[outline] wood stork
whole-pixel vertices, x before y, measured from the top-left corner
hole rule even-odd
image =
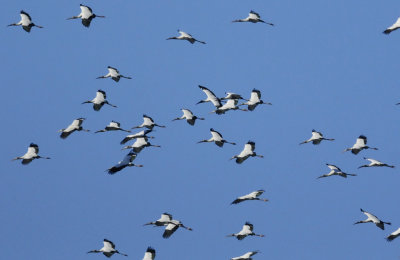
[[[253,224],[246,222],[243,226],[241,231],[238,233],[227,235],[227,237],[235,237],[239,240],[242,240],[248,236],[255,236],[264,237],[264,235],[260,234],[255,234],[253,231]]]
[[[60,137],[63,139],[67,138],[69,135],[76,131],[83,131],[88,132],[91,130],[83,129],[81,125],[82,125],[83,121],[87,119],[83,118],[77,118],[79,119],[75,119],[66,129],[62,129],[58,131],[62,133],[61,134]]]
[[[39,151],[39,148],[37,144],[31,143],[28,148],[27,152],[22,156],[17,157],[11,160],[22,160],[21,163],[25,165],[29,164],[29,163],[35,159],[50,159],[50,157],[46,157],[40,156],[38,155]]]
[[[21,20],[17,23],[10,24],[7,26],[19,26],[21,25],[24,30],[29,33],[30,32],[32,27],[43,28],[42,26],[37,25],[33,23],[31,18],[29,14],[26,12],[22,10],[20,12]]]
[[[131,135],[126,136],[120,143],[121,145],[124,144],[129,141],[140,137],[155,138],[152,136],[147,136],[148,133],[152,132],[152,130],[143,130],[139,132]]]
[[[155,249],[151,248],[153,247],[148,247],[146,251],[143,259],[141,260],[154,260],[156,255],[156,253]]]
[[[378,227],[383,230],[384,230],[384,226],[385,224],[390,225],[392,224],[390,222],[386,222],[382,221],[372,214],[367,212],[362,209],[360,209],[362,213],[364,213],[367,217],[367,219],[362,221],[359,221],[353,224],[367,223],[371,222],[375,224]]]
[[[250,100],[239,105],[247,105],[249,111],[252,111],[260,104],[272,105],[272,103],[266,102],[265,103],[262,99],[261,101],[261,91],[256,89],[253,89],[251,93],[251,95]]]
[[[240,99],[247,100],[245,99],[239,94],[234,93],[230,92],[225,92],[226,96],[220,99],[223,100],[234,99],[238,99],[238,100]]]
[[[99,130],[95,132],[95,133],[111,131],[121,131],[128,132],[130,133],[131,131],[123,129],[120,127],[120,123],[115,121],[111,121],[105,128],[106,129]]]
[[[123,160],[118,162],[117,164],[110,168],[106,170],[111,175],[116,173],[127,167],[133,167],[131,166],[139,167],[143,167],[143,165],[140,165],[132,163],[137,156],[137,155],[134,151],[130,151],[124,158]]]
[[[86,253],[102,253],[107,257],[111,257],[114,253],[119,254],[124,256],[128,256],[127,254],[121,253],[117,250],[115,249],[115,245],[112,241],[105,239],[103,241],[104,246],[99,250],[92,250]]]
[[[240,19],[232,21],[233,22],[246,22],[257,23],[259,22],[264,23],[269,25],[274,26],[274,24],[267,22],[264,21],[260,19],[260,15],[254,11],[252,9],[249,13],[248,17],[244,19]]]
[[[366,160],[370,161],[370,164],[360,166],[359,168],[358,166],[358,169],[366,167],[386,167],[395,168],[395,166],[386,164],[374,159],[364,157],[362,157]]]
[[[109,77],[116,82],[119,82],[120,78],[132,79],[133,78],[129,77],[119,74],[121,73],[117,69],[110,66],[106,67],[108,68],[109,73],[103,76],[96,77],[98,78],[97,79],[109,78]]]
[[[187,122],[189,124],[193,126],[194,125],[196,120],[205,120],[204,118],[200,118],[196,116],[188,109],[181,109],[181,110],[183,113],[184,114],[180,117],[173,119],[172,121],[180,120],[184,120],[184,118]]]
[[[172,219],[168,224],[167,226],[166,224],[165,230],[162,236],[162,237],[166,239],[168,238],[180,227],[184,228],[190,231],[194,230],[193,229],[184,225],[183,224],[183,223],[178,220],[176,220]]]
[[[366,145],[367,143],[367,137],[363,135],[360,135],[357,139],[355,144],[350,148],[345,149],[344,152],[349,151],[356,155],[361,151],[365,149],[369,149],[378,150],[378,148],[373,148]]]
[[[149,142],[147,137],[138,137],[134,143],[131,145],[123,147],[122,150],[127,149],[132,149],[135,153],[139,153],[146,147],[162,147],[158,145],[154,145]]]
[[[156,126],[161,128],[165,128],[165,126],[159,125],[155,123],[153,119],[145,114],[143,114],[143,122],[142,124],[138,126],[132,127],[132,129],[138,128],[142,128],[145,127],[151,130]]]
[[[243,109],[239,108],[238,104],[238,100],[236,99],[228,99],[226,103],[220,107],[219,107],[215,110],[210,113],[215,113],[219,115],[224,114],[228,111],[231,110],[235,110],[248,111],[247,109]]]
[[[162,213],[160,218],[154,222],[149,222],[143,225],[163,226],[166,226],[171,222],[173,218],[171,214],[164,212],[166,213]]]
[[[240,203],[244,201],[251,200],[257,200],[266,202],[270,200],[262,198],[258,198],[266,191],[264,190],[257,190],[243,196],[239,197],[232,202],[231,204],[236,204]]]
[[[91,8],[82,4],[80,4],[81,13],[77,16],[72,16],[74,17],[67,18],[67,20],[76,19],[81,19],[82,21],[83,26],[88,27],[90,26],[92,20],[97,17],[101,18],[105,18],[105,16],[102,16],[94,14]]]
[[[252,252],[247,252],[247,253],[241,256],[237,257],[231,258],[231,260],[251,260],[254,259],[250,257],[260,252],[258,251],[250,251]]]
[[[251,157],[255,157],[264,158],[264,156],[263,155],[259,155],[254,152],[255,148],[255,142],[251,141],[248,141],[244,146],[244,148],[240,154],[238,155],[233,156],[230,160],[237,158],[236,159],[236,163],[240,164],[244,162],[245,160],[251,156]]]
[[[99,111],[105,103],[106,104],[110,106],[115,108],[118,107],[114,105],[109,103],[106,99],[106,92],[102,90],[98,90],[96,93],[96,97],[94,99],[87,101],[86,101],[81,104],[91,103],[93,104],[93,108],[95,111]]]
[[[396,30],[400,28],[400,17],[399,17],[394,24],[389,27],[385,30],[384,31],[383,33],[386,34],[390,34],[391,32]]]
[[[212,137],[209,139],[203,140],[198,142],[198,143],[213,142],[218,146],[221,147],[223,147],[224,143],[233,144],[231,145],[236,145],[236,143],[226,141],[220,133],[212,128],[210,128],[210,133],[211,131]]]
[[[221,101],[212,91],[207,88],[203,86],[199,85],[198,87],[207,95],[207,98],[196,103],[197,104],[208,102],[210,102],[217,108],[221,107],[222,105]]]
[[[398,229],[391,233],[386,239],[386,240],[390,242],[391,241],[392,241],[400,235],[400,228],[398,228]]]
[[[206,42],[202,41],[200,41],[196,39],[189,34],[178,29],[178,32],[180,35],[176,37],[170,37],[166,39],[169,40],[173,40],[171,39],[180,40],[186,40],[193,44],[196,42],[203,43],[201,44],[206,44]]]
[[[336,140],[334,139],[324,138],[322,133],[317,131],[313,129],[312,132],[312,137],[309,139],[300,143],[300,145],[303,144],[311,142],[315,145],[316,145],[320,144],[322,140],[332,141]]]
[[[334,165],[329,164],[325,164],[332,170],[327,174],[325,174],[323,175],[318,177],[317,179],[331,176],[335,175],[340,176],[346,178],[348,177],[346,176],[358,176],[355,174],[351,174],[343,172],[342,171],[340,168]]]

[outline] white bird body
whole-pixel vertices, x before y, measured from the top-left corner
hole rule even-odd
[[[110,104],[106,99],[106,92],[102,90],[98,90],[96,93],[96,97],[94,99],[87,101],[86,101],[81,104],[91,103],[93,104],[93,108],[95,111],[99,111],[103,106],[105,104],[116,108],[117,106]]]
[[[166,213],[162,213],[160,218],[154,222],[150,222],[143,225],[147,225],[162,226],[166,226],[171,222],[173,218],[171,214],[164,212]]]
[[[324,174],[324,175],[317,177],[320,178],[329,177],[335,175],[340,176],[346,178],[348,177],[346,176],[358,176],[355,174],[349,174],[344,172],[338,167],[334,165],[328,164],[326,164],[331,170],[328,174]]]
[[[117,69],[110,66],[107,67],[109,73],[103,76],[97,77],[97,79],[107,78],[111,77],[110,78],[116,82],[120,82],[118,81],[122,78],[131,79],[133,78],[129,77],[120,74],[120,73]]]
[[[60,137],[63,139],[67,138],[69,135],[76,131],[82,131],[89,132],[89,130],[83,129],[81,125],[85,119],[86,118],[77,118],[79,119],[75,119],[66,129],[62,129],[58,131],[62,133],[61,134]]]
[[[186,120],[188,124],[192,125],[192,126],[194,125],[196,120],[205,120],[204,118],[200,118],[196,116],[188,109],[181,109],[181,110],[183,113],[184,114],[180,117],[174,119],[171,121],[182,120]]]
[[[134,151],[130,151],[123,159],[123,160],[118,162],[117,164],[110,168],[106,170],[111,175],[116,173],[127,167],[133,167],[131,166],[139,167],[143,167],[143,165],[140,165],[132,163],[135,159],[137,156],[137,155]]]
[[[148,247],[146,252],[145,253],[144,258],[141,260],[154,260],[156,255],[156,252],[153,248],[149,247]]]
[[[111,121],[105,128],[106,129],[96,131],[95,133],[111,131],[118,131],[131,132],[131,131],[123,129],[120,127],[120,123],[115,121]]]
[[[225,97],[221,98],[221,100],[234,99],[245,99],[239,94],[238,94],[230,92],[226,92],[225,94],[227,95]]]
[[[322,133],[317,131],[313,129],[312,132],[312,137],[309,139],[301,143],[299,145],[311,142],[315,145],[316,145],[320,144],[322,140],[334,141],[336,139],[332,139],[324,138]]]
[[[143,117],[143,123],[141,125],[134,127],[132,127],[132,129],[139,128],[143,128],[143,127],[147,128],[151,130],[156,126],[158,127],[165,128],[165,126],[160,125],[156,124],[152,118],[144,114]]]
[[[104,246],[101,249],[97,250],[92,250],[87,253],[102,253],[107,257],[111,257],[114,253],[120,254],[124,256],[128,256],[128,255],[121,253],[117,250],[115,248],[115,244],[109,240],[105,239],[103,241]]]
[[[243,19],[234,20],[233,22],[246,22],[257,23],[259,22],[264,23],[269,25],[274,26],[274,24],[261,20],[260,15],[252,10],[249,13],[248,17],[247,17]]]
[[[39,151],[39,148],[37,144],[31,143],[28,148],[26,153],[22,156],[17,157],[11,160],[22,160],[21,163],[25,165],[28,164],[35,159],[51,159],[48,157],[43,157],[38,155]]]
[[[258,251],[250,251],[252,252],[247,252],[247,253],[241,256],[237,257],[231,258],[231,260],[252,260],[251,256],[252,256],[258,253]]]
[[[203,41],[200,41],[196,39],[191,35],[187,33],[180,30],[178,30],[178,32],[180,35],[176,37],[171,37],[166,39],[169,40],[173,40],[171,39],[180,40],[186,40],[190,42],[191,44],[195,44],[193,43],[197,42],[204,44],[207,44]]]
[[[227,236],[230,237],[234,236],[239,240],[243,240],[245,237],[250,236],[255,236],[264,237],[264,235],[259,234],[255,234],[253,231],[253,225],[251,223],[247,222],[243,225],[241,232],[233,234]]]
[[[378,227],[383,230],[384,230],[384,224],[391,225],[391,223],[382,221],[372,214],[363,210],[364,209],[360,209],[362,213],[364,213],[367,217],[367,219],[362,221],[359,221],[353,224],[368,223],[370,222],[373,223]]]
[[[213,136],[209,139],[200,141],[198,143],[210,142],[214,142],[217,146],[222,147],[223,147],[224,143],[228,143],[234,145],[236,145],[236,143],[226,141],[220,133],[212,128],[211,127],[210,131],[212,135]]]
[[[383,33],[386,34],[390,34],[391,32],[396,30],[400,28],[400,17],[399,17],[394,24],[387,28]]]
[[[210,113],[215,113],[219,115],[222,114],[226,114],[224,113],[230,110],[238,110],[247,111],[247,109],[242,109],[237,106],[238,102],[238,100],[236,99],[228,99],[227,102],[220,107],[219,107],[215,110]]]
[[[357,168],[372,167],[384,167],[395,168],[395,166],[386,164],[374,159],[364,157],[364,159],[370,161],[370,164],[366,165],[363,165]]]
[[[344,152],[349,151],[356,155],[361,151],[366,149],[370,149],[377,150],[379,149],[377,148],[370,147],[366,145],[367,143],[367,137],[363,136],[365,135],[360,135],[357,139],[355,144],[350,148],[345,149]]]
[[[67,20],[76,19],[81,19],[82,23],[83,26],[88,27],[90,26],[92,20],[97,17],[104,18],[106,17],[94,14],[91,8],[82,4],[80,4],[81,13],[77,16],[74,16],[70,18],[67,18]]]
[[[247,200],[258,200],[267,202],[269,200],[267,199],[262,199],[258,197],[263,194],[266,191],[264,190],[257,190],[243,196],[241,196],[234,200],[231,204],[237,204]]]
[[[148,143],[148,138],[144,136],[145,137],[140,137],[136,138],[136,140],[132,145],[126,146],[122,149],[132,149],[135,153],[139,153],[146,147],[151,147],[149,146],[156,147],[162,147],[158,145],[154,145],[149,142]]]
[[[29,14],[22,10],[21,11],[20,13],[21,19],[18,23],[9,24],[8,26],[19,26],[21,25],[24,30],[29,33],[30,32],[32,27],[44,28],[41,26],[37,25],[33,23],[31,18]]]
[[[236,158],[236,163],[240,164],[245,161],[245,160],[251,156],[252,157],[258,157],[263,158],[263,156],[261,155],[259,155],[254,152],[255,148],[255,143],[251,141],[250,141],[244,145],[244,149],[242,150],[240,154],[232,157],[231,160]]]
[[[217,108],[221,107],[222,105],[221,101],[220,100],[212,91],[207,88],[203,86],[199,85],[199,88],[206,94],[207,98],[198,102],[197,104],[208,102],[210,102]]]
[[[137,138],[144,137],[151,138],[155,138],[152,136],[147,136],[148,133],[152,132],[152,130],[143,130],[139,132],[131,135],[126,136],[120,143],[120,144],[124,144],[129,141]]]
[[[178,220],[175,220],[173,219],[166,225],[165,230],[162,236],[164,238],[168,238],[180,227],[182,227],[188,230],[192,231],[192,228],[188,227],[187,227],[182,223]]]
[[[392,241],[400,235],[400,228],[398,228],[398,229],[391,233],[386,239],[386,240],[390,242],[391,241]]]
[[[261,91],[256,89],[253,89],[251,93],[251,96],[249,100],[248,101],[241,104],[239,105],[247,105],[249,111],[253,111],[259,104],[263,104],[272,105],[272,104],[268,102],[263,102],[265,101],[261,100]]]

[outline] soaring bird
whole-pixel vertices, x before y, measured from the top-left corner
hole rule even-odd
[[[398,229],[391,233],[386,239],[386,240],[390,242],[391,241],[392,241],[400,235],[400,228],[398,228]]]
[[[98,90],[94,99],[87,101],[86,101],[81,104],[91,103],[93,104],[93,108],[95,111],[99,111],[105,103],[106,104],[115,108],[118,107],[114,105],[109,103],[106,99],[106,92],[102,90]]]
[[[256,89],[253,89],[251,93],[251,95],[250,100],[247,101],[239,105],[247,105],[249,111],[252,111],[260,104],[272,105],[272,103],[266,102],[265,103],[262,99],[261,101],[261,91]]]
[[[244,201],[251,200],[257,200],[266,202],[270,200],[262,198],[258,198],[266,191],[264,190],[257,190],[243,196],[239,197],[232,202],[231,204],[236,204],[240,203]]]
[[[355,174],[350,174],[343,172],[342,171],[340,168],[334,165],[329,164],[325,164],[332,170],[327,174],[322,175],[317,178],[322,178],[331,176],[335,175],[340,176],[346,178],[348,177],[346,176],[358,176]]]
[[[245,161],[245,160],[251,156],[252,157],[257,157],[261,158],[265,157],[263,155],[259,155],[254,152],[255,148],[255,142],[251,141],[248,141],[244,146],[244,148],[240,154],[238,155],[233,156],[230,160],[237,158],[236,159],[236,163],[240,164]]]
[[[7,26],[19,26],[21,25],[24,30],[29,33],[30,32],[32,27],[43,28],[42,26],[37,25],[33,23],[31,18],[29,14],[22,10],[21,9],[20,16],[21,16],[21,20],[17,23],[10,24]]]
[[[156,253],[155,249],[151,248],[153,247],[148,247],[146,251],[143,259],[141,260],[154,260],[156,255]]]
[[[300,143],[300,145],[303,144],[311,142],[315,145],[316,145],[320,144],[322,140],[332,141],[336,140],[334,139],[324,138],[322,133],[317,131],[313,129],[312,132],[312,137],[309,139]]]
[[[115,244],[109,240],[105,239],[103,241],[104,246],[99,250],[92,250],[86,253],[102,253],[107,257],[111,257],[112,255],[116,253],[124,256],[128,256],[127,254],[121,253],[119,251],[115,249]]]
[[[207,98],[203,100],[200,100],[197,104],[208,102],[210,102],[217,108],[221,107],[222,105],[221,101],[212,91],[207,88],[203,86],[199,85],[199,88],[206,94]]]
[[[243,109],[239,108],[238,104],[238,100],[236,99],[228,99],[226,103],[220,107],[219,107],[215,110],[210,113],[215,113],[219,115],[224,114],[228,111],[231,110],[237,110],[248,111],[247,109]]]
[[[356,155],[361,151],[365,149],[369,149],[378,150],[378,148],[373,148],[366,145],[367,143],[367,137],[363,135],[360,135],[357,139],[355,144],[350,148],[345,149],[344,152],[349,151]]]
[[[184,228],[190,231],[192,231],[192,228],[186,226],[178,220],[171,219],[173,220],[169,221],[168,225],[166,225],[165,230],[162,236],[164,238],[168,238],[180,227]]]
[[[115,121],[111,121],[105,128],[106,129],[99,130],[95,132],[95,133],[111,131],[119,131],[117,130],[121,131],[128,132],[130,133],[131,131],[123,129],[120,127],[120,123]]]
[[[133,167],[131,166],[139,167],[143,167],[143,165],[140,165],[132,163],[137,156],[137,155],[134,151],[130,151],[124,158],[123,160],[118,162],[117,164],[110,168],[106,170],[111,175],[116,173],[127,167]]]
[[[274,24],[267,22],[264,21],[260,19],[260,15],[252,10],[251,10],[247,18],[244,19],[240,19],[232,21],[233,22],[246,22],[257,23],[259,22],[264,23],[269,25],[274,26]]]
[[[242,240],[248,236],[255,236],[264,237],[264,235],[260,234],[255,234],[253,231],[253,224],[246,222],[243,226],[241,231],[238,233],[227,235],[229,237],[235,237],[239,240]]]
[[[149,142],[147,137],[138,137],[134,143],[131,145],[123,147],[122,150],[127,149],[132,149],[135,153],[139,153],[146,147],[162,147],[158,145],[154,145]]]
[[[171,121],[182,120],[186,120],[188,124],[192,125],[192,126],[194,125],[196,120],[205,120],[204,118],[200,118],[196,116],[188,109],[181,109],[181,110],[183,113],[184,114],[180,117],[174,119]]]
[[[220,99],[222,100],[235,99],[239,99],[237,100],[241,99],[246,100],[239,94],[238,94],[230,92],[225,92],[226,96]]]
[[[241,256],[237,257],[231,258],[231,260],[251,260],[254,259],[250,257],[260,252],[258,251],[250,251],[252,252],[247,252],[247,253]]]
[[[199,143],[210,142],[214,142],[217,146],[222,147],[223,147],[224,143],[233,144],[231,145],[236,145],[236,143],[226,141],[220,133],[212,128],[210,128],[210,133],[211,131],[212,137],[209,139],[204,140],[197,142]]]
[[[50,159],[50,157],[46,157],[40,156],[38,155],[39,151],[39,148],[37,144],[31,143],[28,148],[27,152],[22,156],[17,157],[11,160],[22,160],[21,163],[25,165],[28,164],[35,159]]]
[[[82,125],[83,121],[87,119],[83,118],[77,118],[79,119],[75,119],[66,129],[62,129],[58,131],[62,133],[61,134],[60,137],[63,139],[67,138],[69,135],[76,131],[83,131],[88,132],[91,130],[83,129],[81,125]]]
[[[121,73],[117,69],[110,66],[106,67],[108,68],[109,73],[103,76],[96,77],[98,78],[97,79],[109,78],[109,77],[116,82],[119,82],[120,78],[132,79],[133,78],[129,77],[119,74]]]
[[[178,32],[180,35],[176,37],[170,37],[166,39],[169,40],[173,40],[171,39],[180,40],[186,40],[193,44],[196,42],[203,43],[201,44],[206,44],[206,42],[202,41],[200,41],[196,39],[189,34],[178,29]]]
[[[400,17],[399,17],[394,24],[387,28],[383,33],[385,34],[389,34],[393,31],[398,30],[396,29],[400,28]]]
[[[89,27],[92,20],[97,17],[101,18],[105,18],[105,16],[102,16],[94,14],[91,8],[82,4],[80,4],[81,13],[77,16],[72,16],[74,17],[67,18],[67,20],[76,19],[80,19],[82,20],[82,24],[86,27]]]
[[[148,133],[152,132],[152,130],[143,130],[139,132],[131,135],[126,136],[120,143],[121,145],[126,143],[127,142],[131,140],[136,139],[141,137],[154,138],[153,136],[147,136]]]
[[[161,128],[165,128],[165,126],[160,125],[156,124],[152,118],[144,114],[143,117],[143,122],[142,124],[138,126],[132,127],[132,129],[138,128],[142,128],[145,127],[151,130],[156,126]]]
[[[164,212],[166,213],[162,213],[160,218],[157,220],[153,222],[149,222],[143,225],[163,226],[166,226],[171,222],[173,218],[171,214]]]
[[[360,167],[357,168],[361,169],[359,168],[370,167],[386,167],[395,168],[395,166],[386,164],[374,159],[364,157],[364,159],[370,161],[370,164],[360,166]]]
[[[353,224],[367,223],[371,222],[375,224],[378,227],[383,230],[384,230],[384,224],[391,225],[391,223],[390,222],[386,222],[382,221],[372,214],[367,212],[362,209],[360,209],[362,213],[364,213],[367,217],[367,219],[362,221],[359,221]]]

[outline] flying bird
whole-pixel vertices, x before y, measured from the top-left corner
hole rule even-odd
[[[120,73],[117,69],[110,66],[106,67],[108,68],[109,73],[103,76],[100,76],[96,78],[98,79],[109,78],[109,77],[116,82],[119,82],[120,78],[133,79],[130,77],[128,77],[120,74]]]
[[[124,256],[128,256],[127,254],[121,253],[119,251],[115,249],[115,244],[109,240],[105,239],[103,241],[104,246],[99,250],[92,250],[86,253],[102,253],[107,257],[111,257],[112,255],[116,253]]]
[[[389,34],[393,31],[398,30],[396,29],[400,28],[400,17],[399,17],[394,24],[387,28],[383,33],[385,34]]]
[[[226,96],[220,99],[223,100],[234,99],[238,99],[238,100],[240,99],[247,100],[245,99],[239,94],[234,93],[230,92],[225,92]]]
[[[166,213],[162,213],[160,218],[157,220],[153,222],[149,222],[143,225],[163,226],[164,226],[168,225],[171,222],[173,218],[171,214],[164,212]]]
[[[207,88],[203,86],[199,85],[199,88],[206,94],[207,98],[196,103],[198,104],[208,102],[210,102],[217,108],[221,107],[222,105],[221,101],[212,91]]]
[[[300,143],[300,145],[303,144],[311,142],[315,145],[316,145],[320,144],[322,140],[332,141],[336,140],[334,139],[324,138],[322,133],[317,131],[313,129],[312,132],[312,137],[309,139]]]
[[[257,106],[261,104],[272,105],[272,103],[266,102],[265,103],[262,99],[261,101],[261,91],[256,89],[253,89],[251,93],[251,95],[250,100],[247,101],[239,105],[247,105],[249,111],[253,111]]]
[[[370,164],[360,166],[359,168],[358,166],[358,169],[366,167],[386,167],[395,168],[395,166],[386,164],[374,159],[364,157],[364,159],[370,161]]]
[[[384,230],[384,226],[385,224],[390,225],[392,224],[390,222],[386,222],[382,221],[372,214],[367,212],[362,209],[360,209],[362,213],[364,213],[367,217],[367,219],[362,221],[359,221],[353,224],[367,223],[371,222],[375,224],[378,227],[383,230]]]
[[[22,10],[21,11],[20,13],[21,19],[18,23],[9,24],[8,26],[19,26],[21,25],[24,30],[29,33],[31,31],[32,27],[43,28],[42,26],[37,25],[33,23],[31,18],[29,14]]]
[[[77,118],[79,119],[75,119],[66,129],[62,129],[58,131],[62,133],[61,134],[60,137],[63,139],[67,138],[69,135],[76,131],[83,131],[88,132],[91,130],[83,129],[81,125],[82,125],[83,121],[87,119],[83,118]]]
[[[127,149],[132,149],[135,153],[139,153],[146,147],[162,147],[158,145],[154,145],[149,142],[148,143],[148,138],[144,136],[145,137],[140,137],[136,138],[136,141],[131,145],[123,147],[122,150]]]
[[[248,111],[247,109],[243,109],[239,108],[238,104],[238,100],[236,99],[228,99],[226,103],[220,107],[219,107],[215,110],[210,113],[215,113],[219,115],[224,114],[228,111],[231,110],[237,110]]]
[[[201,44],[206,44],[206,42],[202,41],[200,41],[196,39],[189,34],[178,29],[178,32],[180,35],[176,37],[171,37],[166,39],[169,40],[173,40],[171,39],[180,40],[186,40],[190,42],[192,44],[194,44],[196,42],[203,43]]]
[[[91,8],[82,4],[80,4],[81,13],[77,16],[72,16],[74,17],[67,18],[67,20],[76,19],[81,19],[82,21],[83,26],[88,27],[90,26],[92,20],[97,17],[101,18],[105,18],[105,16],[102,16],[94,14]]]
[[[356,155],[361,151],[365,149],[369,149],[378,150],[378,148],[373,148],[366,145],[367,143],[367,137],[363,135],[360,135],[357,139],[355,144],[350,148],[345,149],[344,152],[349,151]]]
[[[253,224],[246,222],[243,226],[241,231],[238,233],[227,235],[227,237],[235,237],[239,240],[242,240],[248,236],[256,236],[263,237],[265,236],[261,234],[257,234],[253,232]]]
[[[210,142],[214,142],[217,146],[222,147],[226,143],[234,145],[236,145],[236,143],[226,141],[220,133],[212,128],[210,128],[210,133],[211,131],[212,137],[209,139],[204,140],[197,142],[199,143]]]
[[[254,258],[250,257],[260,252],[258,251],[250,251],[252,252],[247,252],[247,253],[241,256],[237,257],[231,258],[231,260],[251,260]]]
[[[400,228],[398,228],[398,229],[390,234],[386,239],[386,240],[390,242],[392,241],[400,235]]]
[[[240,19],[232,21],[233,22],[246,22],[257,23],[259,22],[264,23],[269,25],[274,26],[274,24],[267,22],[266,22],[261,19],[260,20],[260,15],[252,10],[251,10],[247,18],[243,19]]]
[[[120,123],[115,121],[111,121],[104,129],[96,131],[95,133],[111,131],[121,131],[128,132],[130,133],[131,131],[123,129],[120,127]]]
[[[257,190],[243,196],[239,197],[232,202],[231,204],[236,204],[240,203],[244,201],[251,200],[257,200],[266,202],[270,200],[262,198],[258,198],[266,191],[264,190]]]
[[[156,126],[161,128],[165,128],[165,126],[160,125],[156,124],[152,118],[144,114],[143,117],[143,122],[142,124],[138,126],[132,127],[132,129],[138,128],[142,128],[145,127],[151,130]]]
[[[124,144],[129,141],[137,138],[144,137],[151,138],[155,138],[152,136],[147,136],[148,133],[152,132],[152,130],[143,130],[139,132],[131,135],[126,136],[120,143],[121,145]]]
[[[140,165],[132,163],[137,156],[137,155],[134,151],[130,151],[124,158],[123,160],[118,162],[117,164],[110,168],[106,170],[111,175],[116,173],[127,167],[133,167],[131,166],[139,167],[143,167],[143,165]]]
[[[251,156],[251,157],[255,157],[264,158],[264,156],[263,155],[259,155],[254,152],[255,148],[255,142],[251,141],[248,141],[244,146],[244,148],[240,154],[238,155],[233,156],[230,160],[237,158],[236,159],[236,163],[240,164],[245,161],[245,160]]]
[[[162,237],[166,239],[168,238],[180,227],[184,228],[190,231],[192,231],[192,228],[188,227],[184,225],[180,221],[172,219],[167,225],[166,224],[165,230],[162,236]]]
[[[143,259],[141,260],[154,260],[156,255],[156,253],[155,249],[151,248],[153,247],[148,247],[146,251]]]
[[[87,101],[86,101],[81,104],[91,103],[93,104],[93,108],[95,111],[99,111],[105,103],[106,104],[115,108],[118,107],[114,105],[109,103],[106,99],[106,92],[102,90],[98,90],[94,99]]]
[[[329,177],[335,175],[340,176],[346,178],[348,177],[346,176],[358,176],[355,174],[350,174],[343,172],[342,171],[340,168],[334,165],[329,164],[325,164],[332,170],[327,174],[325,174],[323,175],[318,177],[317,179],[320,178]]]
[[[50,157],[46,157],[40,156],[38,155],[39,151],[39,148],[37,144],[31,143],[28,148],[27,152],[22,156],[17,157],[11,160],[22,160],[21,163],[25,165],[29,164],[29,163],[35,159],[50,159]]]
[[[196,120],[205,120],[204,118],[200,118],[196,116],[188,109],[181,109],[181,110],[183,113],[184,114],[180,117],[174,119],[171,121],[182,120],[186,120],[188,124],[192,125],[192,126],[194,125]]]

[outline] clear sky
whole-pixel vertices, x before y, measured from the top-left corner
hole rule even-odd
[[[103,259],[102,255],[86,255],[87,251],[101,248],[103,238],[111,239],[120,251],[128,254],[130,259],[141,259],[148,245],[156,248],[158,259],[200,260],[229,259],[252,250],[262,251],[255,259],[399,259],[400,238],[388,244],[384,238],[400,226],[400,212],[398,194],[400,160],[398,143],[399,81],[400,30],[386,36],[381,32],[400,16],[398,1],[291,1],[208,1],[159,0],[151,1],[90,1],[81,3],[91,6],[95,13],[107,17],[94,19],[90,28],[84,28],[78,20],[66,21],[68,17],[79,14],[80,1],[16,0],[4,3],[0,11],[2,98],[0,109],[3,122],[0,185],[1,258],[17,260],[36,259],[40,260]],[[105,171],[126,155],[119,143],[125,136],[124,132],[92,133],[116,119],[125,129],[140,124],[145,112],[167,128],[155,130],[152,142],[163,147],[146,149],[135,159],[143,168],[128,168],[111,177]],[[262,99],[274,105],[257,107],[253,112],[234,111],[220,116],[208,113],[214,109],[210,103],[194,105],[205,97],[198,84],[206,86],[222,97],[227,90],[248,97],[253,87],[262,90]],[[163,228],[143,227],[144,223],[158,219],[162,212],[168,212],[194,230],[179,230],[169,239],[162,239]],[[38,143],[42,156],[50,156],[52,160],[36,160],[26,166],[10,161],[13,157],[23,155],[31,142]],[[248,140],[256,141],[256,151],[266,158],[250,158],[240,166],[228,159],[239,152]],[[20,9],[26,10],[43,29],[35,28],[28,34],[19,27],[5,27],[9,23],[18,22]],[[106,91],[110,102],[119,108],[105,106],[98,112],[80,102],[92,99],[99,88]],[[60,140],[58,130],[67,127],[77,117],[87,117],[83,126],[93,131],[73,133],[67,140]],[[239,231],[246,220],[252,222],[257,233],[266,234],[265,238],[253,237],[240,241],[225,236]],[[382,231],[372,224],[352,225],[356,221],[365,219],[360,207],[393,224]],[[363,151],[357,156],[341,151],[353,145],[359,134],[367,135],[369,145],[380,149]],[[238,143],[220,148],[213,144],[195,144],[200,140],[209,138],[211,127],[221,132],[227,140]],[[235,198],[262,187],[269,202],[250,201],[237,205],[229,205]],[[331,163],[359,176],[345,179],[337,176],[316,180],[319,175],[330,172],[324,163]],[[192,126],[182,121],[170,122],[181,114],[180,108],[187,108],[207,119]],[[261,14],[262,18],[277,25],[231,23],[233,19],[245,18],[251,9]],[[109,79],[95,80],[99,75],[106,75],[109,64],[131,78],[116,83]],[[310,137],[312,128],[320,131],[335,142],[297,145]],[[208,44],[191,44],[185,41],[165,41],[169,37],[177,35],[177,28]],[[356,168],[366,162],[364,156],[394,164],[397,168]],[[124,259],[115,254],[112,259]]]

